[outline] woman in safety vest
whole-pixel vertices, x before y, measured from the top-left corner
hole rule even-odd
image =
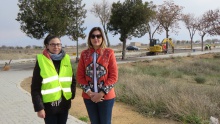
[[[77,81],[82,89],[83,89],[82,95],[91,123],[92,124],[111,124],[112,110],[116,95],[114,90],[114,86],[118,79],[118,72],[116,60],[113,49],[107,48],[106,47],[106,42],[104,36],[104,34],[100,27],[94,27],[90,32],[88,38],[87,45],[88,43],[88,49],[84,50],[81,54],[81,56],[79,60],[77,71]]]
[[[69,110],[71,106],[71,99],[74,99],[75,95],[76,85],[76,81],[74,76],[70,59],[69,55],[62,49],[62,45],[59,37],[49,34],[44,41],[45,49],[42,54],[38,54],[34,70],[33,69],[33,74],[31,88],[31,94],[35,112],[37,112],[38,117],[43,118],[46,124],[66,124],[67,119]]]

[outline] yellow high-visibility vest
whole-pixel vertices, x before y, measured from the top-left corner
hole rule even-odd
[[[66,54],[62,60],[61,61],[60,67],[59,74],[58,74],[52,61],[52,60],[49,59],[42,54],[38,54],[37,57],[40,69],[40,74],[43,79],[41,89],[41,93],[43,98],[43,102],[46,103],[56,101],[60,99],[62,94],[63,94],[66,99],[69,100],[72,96],[71,88],[72,80],[72,74],[73,76],[72,67],[69,55]]]

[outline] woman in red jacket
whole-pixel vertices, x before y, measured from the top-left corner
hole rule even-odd
[[[99,27],[96,27],[92,28],[89,34],[87,44],[88,42],[88,49],[82,51],[79,61],[77,71],[77,81],[82,89],[83,89],[82,95],[91,123],[92,124],[111,124],[112,110],[114,103],[116,94],[115,96],[114,86],[118,79],[118,72],[116,60],[114,53],[115,52],[111,49],[106,47],[106,43],[102,29]]]

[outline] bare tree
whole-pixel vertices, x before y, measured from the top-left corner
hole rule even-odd
[[[207,19],[205,20],[209,22],[210,30],[209,29],[208,33],[213,36],[214,35],[220,35],[220,10],[218,9],[214,10],[209,10],[204,16],[205,19]]]
[[[182,20],[184,23],[186,27],[189,32],[191,43],[191,51],[192,49],[193,38],[197,29],[198,25],[198,18],[197,20],[193,14],[186,14],[184,15],[183,13]]]
[[[199,25],[198,26],[199,34],[201,37],[201,41],[202,43],[201,46],[202,44],[201,48],[202,52],[203,50],[203,42],[204,36],[208,33],[208,29],[209,27],[207,23],[203,17],[199,19],[198,23]]]
[[[203,51],[203,45],[204,47],[203,43],[204,37],[207,33],[208,34],[212,36],[216,35],[220,35],[220,15],[219,10],[212,11],[214,10],[210,10],[206,12],[205,12],[200,19],[198,23],[198,25],[199,35],[201,36],[202,46],[201,50]]]
[[[156,32],[160,34],[163,32],[163,28],[160,23],[157,19],[157,17],[156,19],[158,12],[157,14],[156,7],[158,6],[154,5],[153,6],[153,2],[148,3],[150,4],[151,8],[152,9],[154,13],[151,18],[148,24],[148,30],[149,38],[150,40],[154,38],[154,35]]]
[[[169,31],[171,30],[172,32],[179,33],[174,29],[178,28],[178,29],[180,28],[179,25],[178,21],[181,19],[181,12],[183,8],[182,6],[175,5],[173,1],[172,0],[170,1],[164,1],[164,3],[163,4],[158,6],[158,10],[157,19],[166,32],[166,38],[169,38]]]
[[[151,23],[150,21],[148,25],[148,29],[149,33],[148,31],[149,37],[149,39],[154,39],[154,34],[158,31],[159,34],[159,31],[157,30],[161,29],[160,26],[161,26],[160,23],[157,22],[157,20],[153,20],[152,18]]]
[[[102,0],[102,3],[101,4],[95,3],[94,2],[93,7],[90,12],[94,14],[96,18],[97,16],[100,20],[103,27],[104,32],[106,36],[107,44],[108,42],[108,47],[110,46],[110,42],[107,34],[108,33],[107,24],[109,21],[111,13],[111,7],[109,3],[108,4],[107,0]]]

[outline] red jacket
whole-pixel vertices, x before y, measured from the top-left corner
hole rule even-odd
[[[101,49],[96,50],[92,48],[89,49],[85,50],[81,53],[81,54],[78,65],[76,79],[77,77],[77,81],[80,85],[80,86],[83,90],[82,97],[87,99],[91,99],[90,98],[86,93],[87,90],[91,90],[94,91],[93,75],[93,53],[95,52],[97,53],[96,66],[96,71],[98,86],[98,92],[103,91],[106,95],[104,96],[105,100],[115,98],[114,84],[117,82],[118,78],[118,71],[116,59],[113,50],[109,48]]]

